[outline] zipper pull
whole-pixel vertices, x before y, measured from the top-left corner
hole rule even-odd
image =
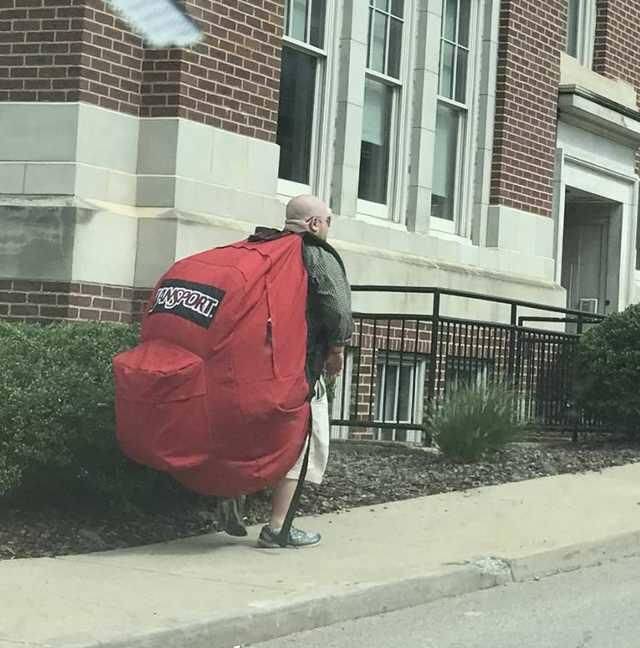
[[[267,321],[267,328],[266,335],[267,343],[271,344],[272,340],[272,320],[270,317]]]

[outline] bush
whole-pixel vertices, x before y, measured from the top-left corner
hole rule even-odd
[[[134,499],[150,490],[159,477],[155,473],[131,464],[120,452],[115,437],[114,394],[111,361],[115,354],[137,344],[138,329],[134,326],[82,323],[41,326],[0,322],[0,496],[26,495],[31,502],[77,495],[84,495],[106,501],[120,501]]]
[[[576,359],[576,374],[575,388],[577,405],[588,418],[595,419],[619,431],[637,434],[640,430],[640,305],[634,305],[622,312],[611,315],[598,325],[588,330],[581,338]]]
[[[433,439],[446,457],[453,460],[467,462],[476,461],[500,449],[518,437],[519,427],[514,421],[514,396],[509,390],[498,384],[481,387],[466,386],[454,391],[431,417],[430,422]]]

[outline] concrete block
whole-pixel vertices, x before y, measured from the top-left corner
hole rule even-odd
[[[127,286],[133,285],[137,238],[137,219],[118,215],[105,211],[78,210],[79,216],[76,224],[72,270],[72,280],[78,280]]]
[[[363,105],[364,99],[364,88],[363,84],[353,83],[353,78],[363,78],[366,70],[367,51],[366,40],[364,43],[354,40],[345,40],[340,43],[338,52],[339,64],[343,72],[340,76],[338,91],[339,101],[346,101],[358,105]]]
[[[176,175],[189,179],[193,179],[203,182],[211,182],[211,164],[214,141],[214,134],[216,129],[206,125],[180,119],[178,125],[177,147],[175,152],[176,164]]]
[[[441,25],[440,10],[442,3],[438,1],[438,14],[431,11],[427,14],[426,37],[426,46],[427,50],[425,60],[425,67],[430,71],[437,74],[439,73],[440,49]]]
[[[553,258],[554,222],[551,218],[501,206],[491,206],[488,211],[487,222],[487,245],[532,256]]]
[[[179,123],[178,119],[141,119],[139,133],[137,171],[141,174],[176,175],[176,160]]]
[[[78,164],[76,174],[76,195],[83,198],[91,198],[107,200],[108,192],[109,174],[107,169],[83,164]]]
[[[345,102],[339,102],[337,108],[336,121],[345,135],[345,140],[336,148],[334,164],[338,166],[339,173],[339,166],[344,165],[357,168],[359,173],[362,133],[363,109],[362,104],[358,105]]]
[[[85,104],[79,104],[77,160],[81,163],[132,173],[136,171],[138,156],[139,122],[138,118]]]
[[[274,144],[254,139],[249,142],[248,150],[247,171],[247,188],[250,192],[265,194],[271,196],[275,195],[277,191],[279,152],[279,147]]]
[[[74,208],[52,207],[23,205],[19,206],[0,205],[0,231],[2,235],[2,245],[0,245],[0,277],[57,280],[70,280],[75,226],[76,221]]]
[[[160,277],[175,260],[177,225],[177,216],[168,218],[139,219],[138,224],[137,249],[135,267],[134,285],[140,287],[147,287],[154,286]]]
[[[245,189],[248,185],[248,160],[249,138],[239,136],[216,128],[214,134],[213,147],[211,161],[211,183],[238,189]]]
[[[175,203],[176,183],[176,178],[169,176],[138,176],[136,202],[138,206],[145,207],[173,207]]]
[[[22,194],[24,189],[25,171],[25,164],[4,163],[0,163],[0,194]]]
[[[366,45],[368,41],[368,27],[369,23],[368,16],[368,3],[355,1],[346,3],[343,19],[341,39],[351,39],[359,43]]]
[[[439,77],[437,71],[425,70],[420,80],[420,84],[416,87],[416,91],[419,92],[422,99],[419,103],[419,112],[417,110],[414,118],[423,128],[435,131],[436,123],[437,98]]]
[[[136,175],[128,173],[124,173],[112,170],[107,174],[107,201],[110,202],[129,205],[136,205],[137,183],[137,179]]]
[[[78,106],[74,104],[61,104],[41,103],[0,103],[0,161],[74,161],[76,157],[76,150],[78,119]]]
[[[27,163],[26,167],[24,193],[36,195],[74,195],[75,191],[76,165],[72,163]]]

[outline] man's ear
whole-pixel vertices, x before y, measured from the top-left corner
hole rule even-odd
[[[318,217],[313,217],[309,222],[309,228],[312,232],[316,232],[319,231],[319,221]]]

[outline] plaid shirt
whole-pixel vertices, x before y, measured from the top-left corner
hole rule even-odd
[[[329,347],[346,345],[352,337],[353,329],[350,286],[344,269],[337,253],[325,243],[315,243],[308,234],[304,239],[303,256],[309,278],[309,291],[307,311],[308,315],[308,327],[307,373],[311,384],[315,384],[322,372],[327,358]]]

